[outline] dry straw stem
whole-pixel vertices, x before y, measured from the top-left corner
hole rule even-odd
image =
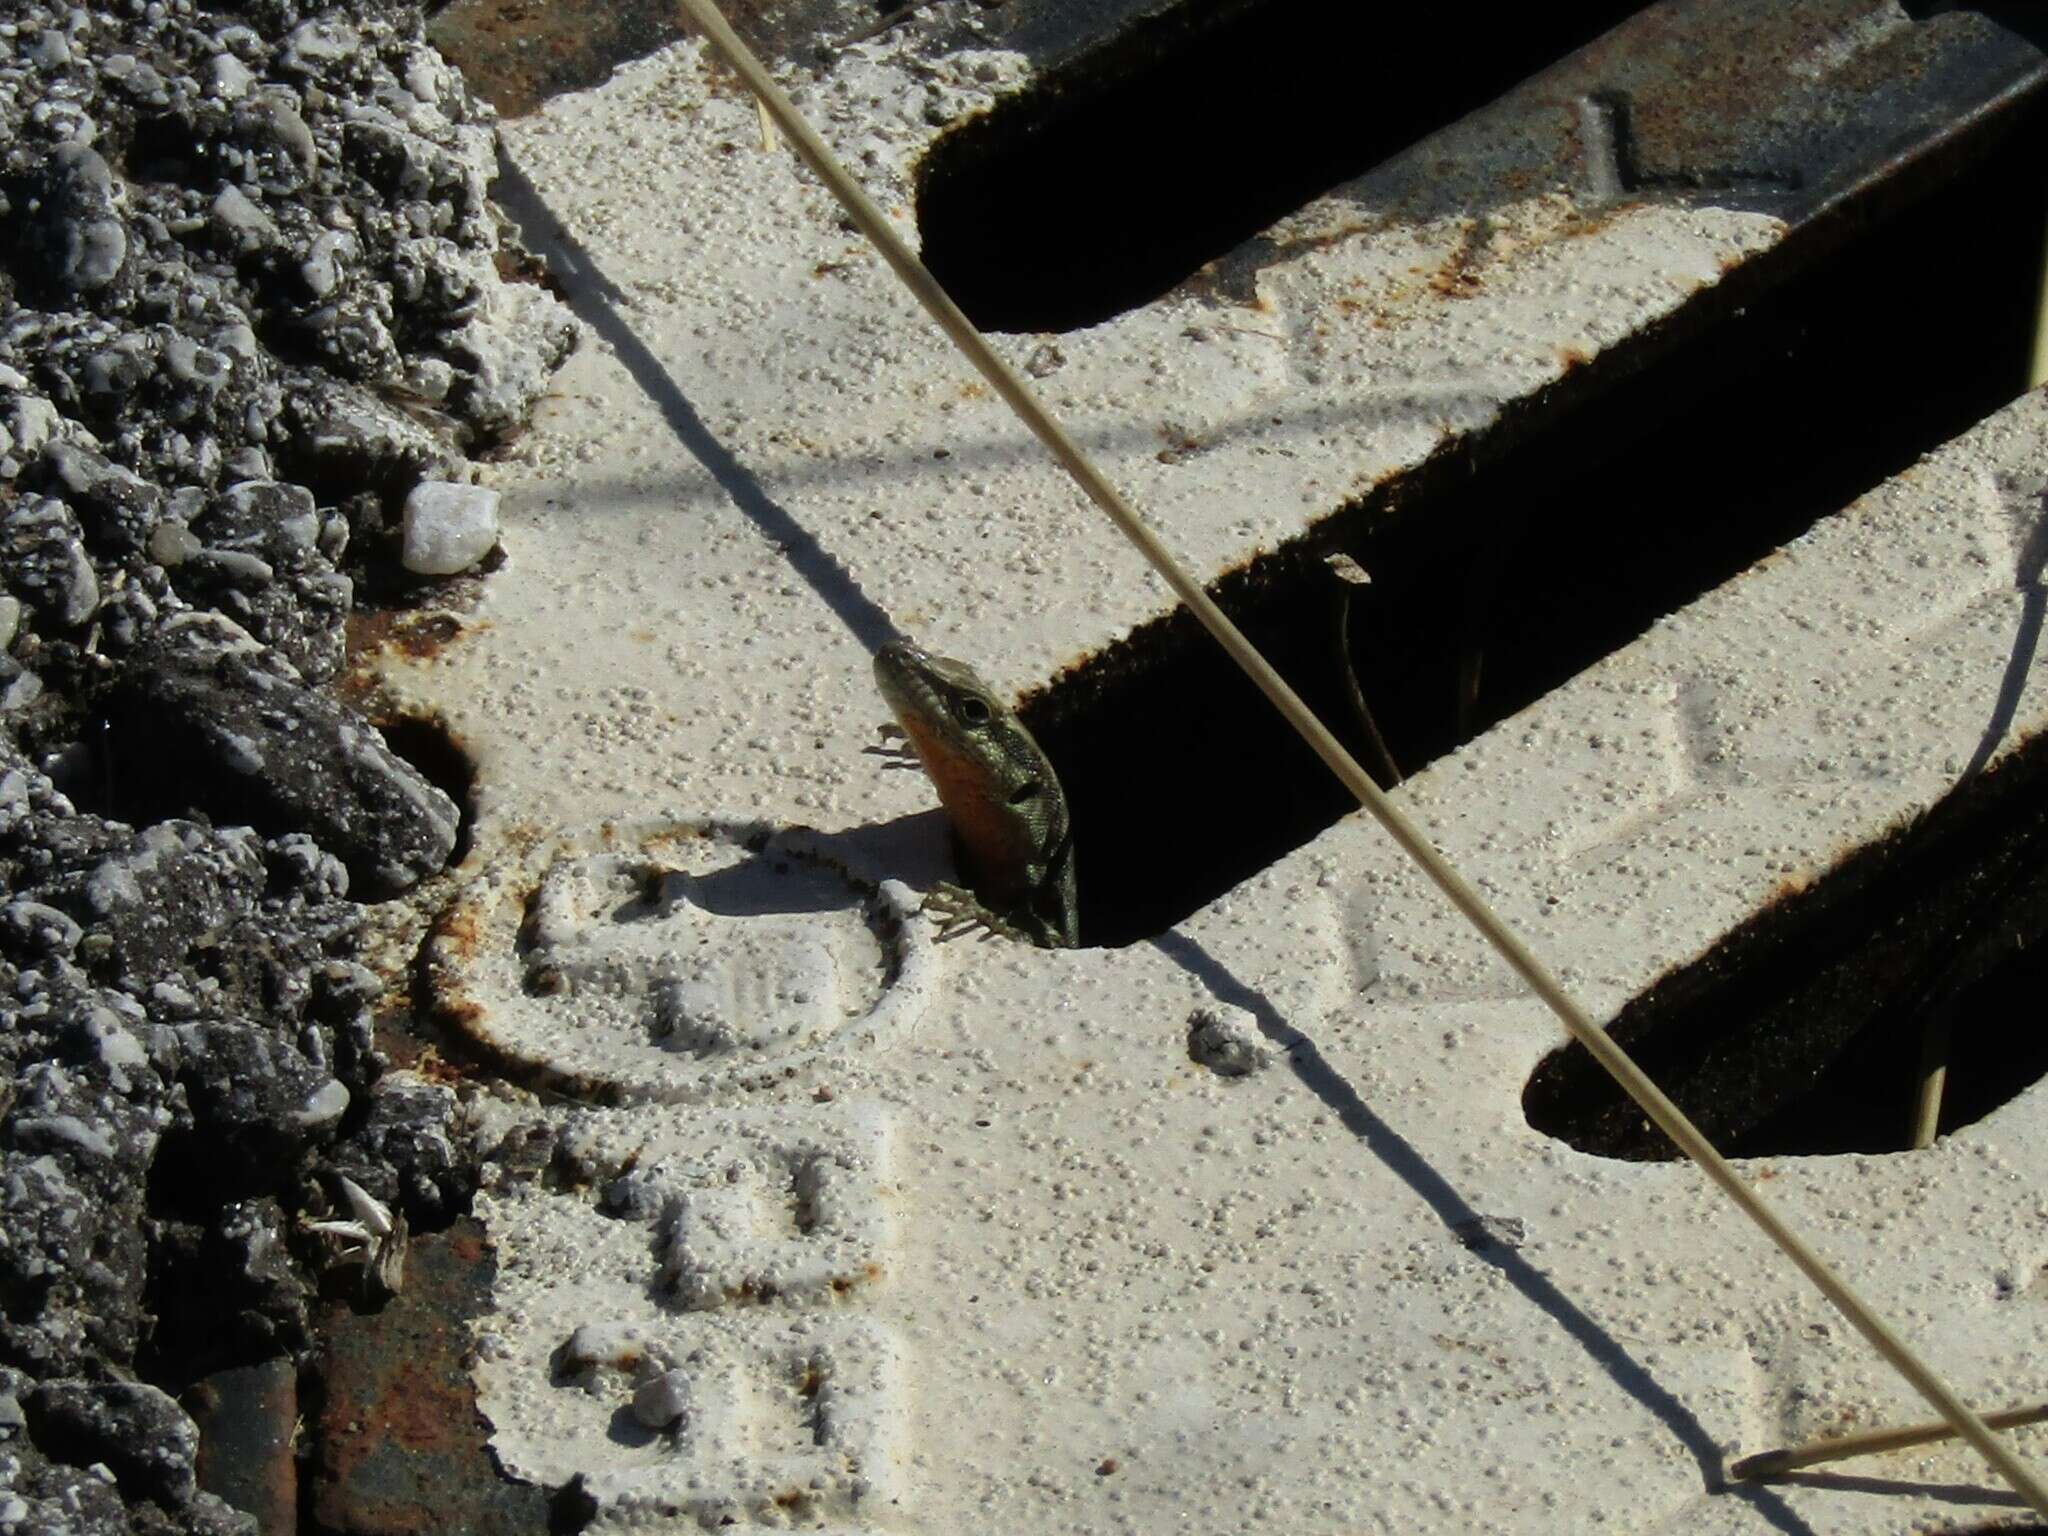
[[[1922,1052],[1916,1091],[1910,1142],[1913,1149],[1925,1149],[1932,1146],[1937,1138],[1947,1076],[1951,1030],[1950,1006],[1944,1002],[1935,1002],[1923,1027]]]
[[[2037,310],[2033,352],[2028,377],[2029,388],[2040,387],[2048,383],[2048,263],[2044,263],[2039,301]]]
[[[678,0],[679,5],[768,109],[792,145],[960,350],[1132,544],[1327,766],[1644,1112],[1781,1250],[1961,1437],[1968,1440],[2037,1513],[2048,1519],[2048,1489],[1737,1173],[1421,834],[1186,571],[946,294],[708,0]]]
[[[1800,1445],[1764,1452],[1738,1461],[1729,1468],[1730,1477],[1740,1480],[1769,1478],[1812,1465],[1955,1439],[1955,1429],[1943,1422],[1921,1422],[1910,1425],[1866,1431],[1807,1442]],[[1995,1429],[2006,1429],[2048,1421],[2048,1402],[1983,1414],[1984,1424]]]
[[[1401,783],[1402,775],[1368,705],[1353,662],[1349,623],[1354,589],[1371,585],[1369,574],[1351,557],[1338,553],[1326,557],[1325,564],[1341,584],[1336,631],[1336,642],[1341,666],[1353,708],[1383,781],[1389,788]]]

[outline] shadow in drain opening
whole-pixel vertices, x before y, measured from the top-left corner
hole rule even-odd
[[[1642,335],[1567,377],[1589,376],[1569,407],[1518,406],[1491,435],[1460,441],[1212,585],[1212,594],[1317,714],[1365,753],[1340,663],[1348,652],[1394,760],[1410,775],[1586,669],[2012,400],[2023,390],[2048,224],[2048,187],[2037,174],[2048,147],[2048,98],[2014,118],[1974,167],[1790,277],[1734,273],[1673,336]],[[1347,793],[1183,611],[1142,626],[1025,702],[1022,717],[1053,761],[1073,811],[1084,943],[1116,946],[1160,932],[1355,809]],[[1338,644],[1341,591],[1322,560],[1341,550],[1371,574]],[[1928,291],[1924,279],[1960,241],[1982,257],[1969,284]],[[1926,299],[1900,310],[1901,291]]]
[[[2048,1032],[2032,1026],[2048,977],[2048,739],[2038,735],[1994,771],[1964,783],[1913,826],[1847,856],[1823,878],[1761,912],[1695,963],[1668,975],[1618,1014],[1610,1031],[1724,1154],[1744,1157],[1904,1150],[1907,1146],[1924,1037],[1930,1022],[1948,1029],[1950,1053],[1940,1130],[1945,1135],[1989,1115],[2048,1072]],[[1637,1161],[1673,1158],[1676,1152],[1576,1043],[1544,1058],[1524,1091],[1524,1109],[1531,1126],[1588,1153]]]

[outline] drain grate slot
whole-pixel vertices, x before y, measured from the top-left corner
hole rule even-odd
[[[1354,555],[1374,580],[1353,607],[1355,665],[1396,761],[1409,774],[1542,695],[2017,396],[2023,386],[2048,220],[2048,116],[2036,102],[1993,150],[1914,207],[1863,232],[1770,293],[1709,294],[1715,314],[1674,318],[1690,337],[1648,334],[1600,360],[1606,392],[1533,432],[1543,401],[1478,444],[1463,443],[1319,525],[1311,536],[1218,582],[1216,596],[1304,696],[1362,754],[1334,643],[1338,589],[1321,562],[1332,549]],[[1024,717],[1054,760],[1073,806],[1085,941],[1118,945],[1159,932],[1348,813],[1352,802],[1192,620],[1177,614],[1147,626],[1028,703]]]
[[[922,166],[917,206],[925,261],[977,326],[994,331],[1063,331],[1091,325],[1156,298],[1273,222],[1493,99],[1635,13],[1639,4],[1591,3],[1501,8],[1480,25],[1426,8],[1329,4],[1324,0],[1213,0],[1181,5],[944,137]]]
[[[1944,1134],[1969,1125],[2013,1098],[2048,1070],[2048,1032],[2038,1027],[2040,1000],[2048,981],[2048,741],[2037,737],[1998,771],[1964,786],[1911,828],[1848,857],[1816,884],[1757,915],[1701,960],[1665,978],[1621,1012],[1611,1032],[1720,1149],[1734,1157],[1894,1151],[1906,1148],[1923,1036],[1930,1020],[1949,1029],[1949,1067],[1940,1130]],[[1529,1124],[1584,1152],[1632,1160],[1669,1159],[1676,1153],[1576,1043],[1547,1056],[1524,1091]]]

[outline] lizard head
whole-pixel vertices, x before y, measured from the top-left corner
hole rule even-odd
[[[980,794],[998,791],[1006,798],[1050,773],[1043,753],[1003,700],[966,663],[933,654],[907,641],[893,641],[880,648],[873,665],[879,689],[942,793],[963,771],[969,771]]]
[[[938,791],[962,837],[981,852],[994,853],[991,844],[1001,843],[1006,858],[1029,859],[1041,850],[1016,845],[1038,841],[1056,818],[1064,830],[1064,809],[1054,772],[1042,749],[1004,701],[965,663],[932,654],[909,642],[893,641],[880,648],[874,663],[877,685]]]
[[[967,664],[932,654],[906,641],[891,641],[879,650],[874,665],[878,686],[941,798],[962,853],[962,861],[977,892],[993,909],[1049,946],[1078,943],[1072,851],[1066,802],[1050,760],[1012,710]]]

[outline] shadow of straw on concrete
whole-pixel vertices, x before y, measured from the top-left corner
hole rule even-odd
[[[849,571],[712,432],[674,377],[627,321],[627,299],[556,216],[539,191],[500,147],[492,195],[511,217],[526,245],[546,262],[572,312],[613,348],[635,383],[653,400],[679,441],[870,653],[900,632]],[[1197,448],[1207,453],[1253,433],[1278,433],[1292,440],[1313,440],[1339,432],[1363,438],[1394,431],[1425,431],[1439,443],[1486,426],[1510,388],[1481,374],[1457,375],[1385,389],[1362,388],[1344,400],[1273,412],[1269,402],[1201,429]],[[828,461],[771,467],[777,483],[788,488],[827,477],[913,483],[934,470],[922,452],[852,465]],[[1009,464],[1044,452],[1029,430],[1013,422],[1014,430],[979,436],[949,447],[948,473]],[[1157,413],[1085,439],[1093,453],[1119,455],[1145,448],[1187,449],[1188,435]],[[577,483],[593,496],[616,502],[662,495],[661,490],[585,476]],[[1256,332],[1270,343],[1289,346],[1286,336]],[[1210,330],[1239,329],[1218,320]],[[1352,499],[1346,495],[1328,510],[1335,511]],[[1060,473],[1048,458],[1046,474]]]
[[[1264,994],[1241,981],[1195,941],[1176,931],[1152,939],[1153,945],[1201,983],[1217,1000],[1251,1011],[1267,1039],[1283,1050],[1290,1071],[1362,1144],[1413,1191],[1444,1225],[1447,1238],[1468,1248],[1479,1260],[1493,1266],[1524,1298],[1552,1319],[1613,1383],[1663,1424],[1699,1465],[1704,1490],[1742,1500],[1775,1529],[1790,1536],[1814,1536],[1812,1529],[1776,1494],[1763,1485],[1727,1482],[1721,1449],[1698,1419],[1608,1332],[1517,1251],[1496,1241],[1469,1242],[1464,1234],[1487,1231],[1480,1213],[1389,1123],[1377,1115],[1306,1034],[1287,1022]]]
[[[1924,1480],[1794,1470],[1777,1475],[1771,1481],[1783,1486],[1883,1496],[1907,1495],[1964,1506],[2027,1509],[2026,1501],[2018,1494],[2004,1489],[1967,1484],[1929,1482]],[[2001,1533],[2043,1529],[2037,1525],[2018,1527],[2000,1525]]]
[[[2034,521],[2016,561],[2015,584],[2022,593],[2022,613],[1991,717],[1975,752],[1957,781],[1967,783],[1985,768],[2013,724],[2036,655],[2048,607],[2048,587],[2043,586],[2044,572],[2048,572],[2048,494],[2041,496],[2041,514]]]

